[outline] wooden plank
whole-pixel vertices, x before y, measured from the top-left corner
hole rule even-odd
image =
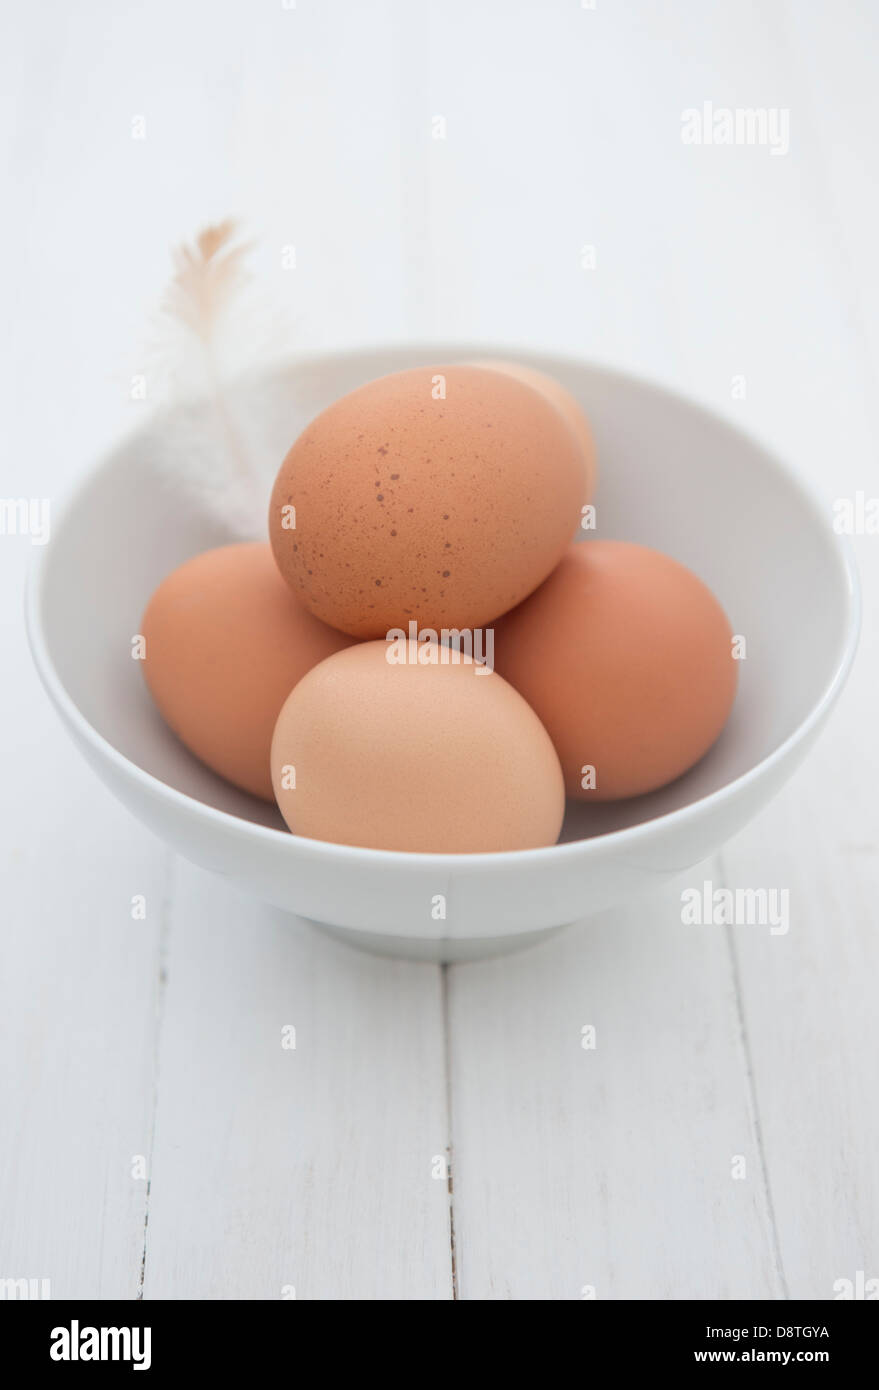
[[[8,892],[15,933],[4,942],[5,1159],[0,1196],[0,1275],[51,1276],[56,1294],[136,1296],[143,1258],[146,1180],[129,1178],[129,1156],[152,1153],[157,1035],[165,996],[170,1004],[163,1082],[188,1073],[190,1033],[228,1008],[243,1054],[230,1076],[263,1105],[251,1118],[286,1141],[285,1091],[293,1061],[292,1158],[254,1141],[248,1191],[258,1208],[246,1231],[240,1225],[241,1200],[221,1163],[201,1166],[198,1212],[209,1228],[237,1232],[250,1253],[235,1274],[220,1248],[208,1282],[217,1296],[279,1290],[289,1244],[303,1296],[390,1289],[395,1296],[448,1296],[449,1247],[445,1185],[431,1180],[431,1159],[446,1143],[436,972],[365,961],[309,932],[293,963],[300,994],[300,1050],[268,1066],[260,1049],[261,1014],[246,1014],[234,978],[199,1011],[199,981],[180,972],[163,995],[157,925],[152,915],[133,937],[127,899],[142,889],[152,909],[167,890],[165,853],[119,811],[76,758],[39,693],[22,646],[11,653],[27,673],[18,697],[3,680],[11,726],[26,728],[6,777],[23,789],[7,812],[20,857]],[[402,293],[394,286],[399,202],[398,117],[389,5],[332,14],[306,7],[250,13],[226,2],[185,12],[160,4],[146,25],[136,9],[98,7],[74,23],[61,10],[17,31],[10,77],[0,96],[8,110],[4,154],[23,190],[26,214],[9,228],[17,332],[2,352],[9,391],[10,495],[56,495],[143,406],[129,400],[130,375],[151,365],[149,320],[168,278],[170,247],[210,219],[240,212],[258,243],[253,266],[280,353],[395,334],[402,322]],[[175,1205],[185,1186],[166,1157],[180,1142],[173,1116],[187,1115],[190,1147],[206,1153],[194,1099],[171,1085],[155,1156],[162,1179],[151,1189],[152,1287],[179,1296],[205,1285],[205,1267],[186,1243],[199,1230],[194,1214]],[[222,886],[189,877],[183,904],[167,914],[185,943],[191,926],[214,950],[224,931],[241,939],[227,949],[253,987],[254,1007],[287,1001],[281,982],[267,980],[291,933],[288,925],[255,932],[268,953],[253,952],[256,909],[223,907]],[[203,1059],[198,1076],[213,1095],[223,1094],[222,1051]],[[276,1220],[290,1184],[297,1228],[278,1241]],[[58,211],[91,206],[100,220],[67,218],[63,247],[55,238]],[[2,590],[19,625],[18,580]],[[296,272],[283,269],[281,252],[288,243],[297,247]],[[144,115],[146,139],[132,140],[132,118]],[[162,1260],[171,1248],[180,1269]]]
[[[76,754],[38,688],[15,611],[16,630],[4,623],[3,720],[15,733],[4,748],[4,788],[15,790],[2,811],[3,930],[0,962],[0,1278],[49,1279],[52,1297],[135,1298],[143,1250],[146,1186],[137,1158],[147,1153],[153,1117],[158,961],[169,866],[167,851],[125,815]],[[11,578],[12,541],[3,540],[3,608],[5,613],[21,595]],[[132,918],[133,898],[142,896],[145,918]]]
[[[792,1297],[832,1298],[879,1274],[879,1183],[874,1156],[879,1148],[879,1027],[874,998],[879,969],[876,902],[879,895],[879,819],[875,802],[876,688],[879,675],[879,535],[853,536],[864,599],[864,626],[858,659],[837,713],[807,764],[776,802],[723,851],[725,875],[736,886],[786,886],[790,895],[790,933],[772,938],[745,927],[733,930],[782,1259]],[[873,76],[877,36],[876,13],[869,5],[849,7],[844,27],[835,24],[823,6],[786,5],[785,36],[800,78],[796,106],[801,141],[808,143],[813,210],[799,236],[820,276],[804,282],[804,310],[812,320],[805,380],[815,383],[786,423],[801,466],[809,471],[831,511],[834,498],[879,495],[879,418],[874,387],[879,351],[879,283],[874,252],[879,200],[872,135],[879,122],[879,96]]]
[[[879,937],[875,905],[879,894],[879,844],[875,808],[868,806],[857,720],[850,722],[855,700],[848,700],[807,765],[771,807],[723,850],[723,879],[730,887],[780,889],[789,892],[790,931],[783,935],[745,924],[731,929],[740,979],[753,1074],[785,1278],[793,1298],[833,1298],[837,1281],[875,1278],[879,1264],[879,1187],[875,1159],[879,1137],[879,1108],[876,1103],[879,1026],[871,982],[879,978]]]
[[[295,919],[236,899],[222,882],[184,865],[174,911],[159,1077],[159,1102],[151,1179],[145,1289],[146,1298],[274,1298],[335,1299],[443,1299],[451,1297],[448,1185],[431,1174],[447,1143],[439,968],[372,957],[341,945]],[[295,1027],[295,1048],[282,1046],[286,1027]]]
[[[724,931],[681,924],[681,882],[657,899],[570,929],[545,945],[495,963],[450,967],[451,1076],[456,1248],[460,1296],[465,1299],[697,1298],[778,1297],[781,1290],[757,1136],[753,1119]],[[585,1047],[582,1029],[595,1029],[594,1048]]]
[[[827,764],[820,749],[789,795],[732,846],[724,861],[732,882],[747,886],[795,883],[800,936],[788,941],[732,929],[733,958],[710,932],[685,950],[671,907],[646,904],[514,961],[451,971],[456,1240],[462,1297],[576,1297],[580,1284],[593,1284],[601,1297],[830,1292],[834,1278],[876,1265],[875,1182],[867,1171],[874,1143],[875,1033],[863,980],[875,978],[871,901],[875,818],[860,771],[875,728],[866,700],[853,696],[827,740],[851,731]],[[565,112],[513,100],[516,16],[499,40],[510,92],[484,114],[471,81],[456,89],[457,106],[466,105],[466,150],[483,159],[481,188],[494,246],[490,277],[450,187],[444,200],[443,247],[474,324],[483,324],[503,282],[518,286],[508,310],[574,353],[621,359],[709,401],[782,448],[831,500],[870,485],[863,460],[875,457],[876,434],[865,403],[869,373],[855,306],[862,285],[871,304],[879,291],[870,232],[878,216],[868,139],[876,124],[872,83],[859,82],[843,118],[828,118],[844,85],[851,34],[835,26],[833,79],[812,102],[790,34],[800,14],[702,6],[684,5],[659,15],[642,7],[586,12],[578,43],[572,13],[551,9],[530,53],[535,70],[551,63]],[[685,149],[678,136],[681,111],[710,97],[718,105],[768,105],[791,110],[792,150],[780,159],[765,149]],[[584,1094],[558,1034],[592,983],[597,963],[605,1036],[624,1037]],[[748,1152],[748,1182],[731,1188],[745,1198],[762,1149],[769,1181],[738,1224],[715,1162],[719,1151]],[[743,1139],[733,1146],[728,1115],[701,1104],[686,1043],[701,1021],[702,1060],[723,1085]],[[562,246],[576,236],[596,245],[596,269],[576,274]],[[822,68],[827,14],[811,6],[808,45],[812,69]],[[438,71],[447,70],[457,32],[445,15],[432,51]],[[849,201],[829,207],[820,147],[834,130],[832,183]],[[504,189],[525,186],[531,191],[503,237]],[[684,1031],[672,1035],[654,992],[658,978]],[[816,1085],[790,1037],[826,1059]],[[862,13],[855,42],[866,63],[875,39]],[[846,949],[827,940],[829,914],[846,922]],[[856,281],[842,276],[841,244],[858,257]],[[742,400],[730,393],[735,375],[746,381]],[[875,314],[869,316],[872,362],[876,361]],[[873,657],[863,688],[876,688]],[[735,1013],[746,1026],[737,1051]],[[446,329],[458,307],[447,295]],[[539,173],[531,146],[542,135]],[[670,1149],[672,1171],[655,1174]],[[663,951],[677,964],[668,980]]]

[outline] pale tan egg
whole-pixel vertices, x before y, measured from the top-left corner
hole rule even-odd
[[[551,376],[515,361],[487,359],[475,362],[474,365],[505,372],[542,393],[559,411],[574,435],[580,450],[585,477],[585,489],[584,502],[590,502],[593,496],[596,478],[596,449],[591,425],[583,409],[573,395]]]
[[[546,583],[496,626],[495,665],[533,707],[550,734],[562,764],[568,795],[582,799],[611,800],[649,792],[680,776],[709,750],[729,717],[736,690],[738,665],[733,655],[731,627],[723,609],[707,587],[689,569],[655,550],[624,542],[591,540],[572,546]]]
[[[507,373],[466,365],[411,369],[375,380],[338,400],[314,420],[292,446],[279,471],[270,503],[269,530],[278,568],[298,598],[320,619],[356,636],[377,637],[412,622],[429,629],[481,627],[518,603],[549,574],[576,532],[586,491],[580,449],[566,422],[544,394]]]
[[[255,795],[271,801],[270,745],[277,714],[294,685],[315,664],[351,643],[351,639],[315,619],[293,596],[279,575],[268,544],[233,544],[197,555],[172,572],[152,595],[142,621],[141,633],[145,640],[144,674],[148,688],[166,722],[191,752],[224,778]]]
[[[330,656],[301,680],[285,702],[274,733],[271,762],[276,798],[285,821],[294,833],[316,839],[377,849],[434,853],[467,853],[528,849],[555,843],[564,813],[564,787],[559,762],[546,731],[524,700],[498,675],[471,661],[451,662],[449,650],[430,643],[370,641]]]

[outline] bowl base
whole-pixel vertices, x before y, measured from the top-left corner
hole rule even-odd
[[[407,938],[335,926],[312,919],[302,918],[311,925],[344,944],[374,954],[429,963],[446,963],[469,962],[504,955],[536,945],[563,930],[561,926],[504,936],[456,939]]]

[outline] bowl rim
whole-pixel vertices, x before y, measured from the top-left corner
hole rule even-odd
[[[90,723],[68,692],[54,665],[43,626],[43,598],[53,542],[34,550],[25,585],[25,621],[32,657],[46,691],[62,718],[88,747],[151,797],[163,801],[229,835],[237,835],[293,855],[305,851],[330,863],[341,858],[386,870],[399,866],[472,872],[523,863],[548,866],[582,855],[585,859],[616,850],[685,825],[765,778],[820,726],[845,685],[856,654],[862,617],[860,584],[851,543],[827,523],[826,512],[812,486],[768,445],[711,407],[654,380],[615,365],[525,345],[412,341],[399,339],[315,353],[303,352],[239,375],[231,385],[240,389],[256,378],[302,368],[335,365],[398,351],[435,357],[438,363],[477,356],[540,361],[542,368],[580,371],[633,387],[693,411],[706,422],[733,435],[764,455],[826,531],[842,573],[847,597],[846,624],[835,670],[811,709],[790,734],[754,765],[716,790],[674,809],[630,826],[585,838],[533,849],[451,854],[376,849],[318,840],[254,822],[201,801],[165,783],[120,752]],[[150,432],[174,407],[163,406],[125,432],[63,491],[53,532],[102,472],[112,470],[119,455],[138,438]]]

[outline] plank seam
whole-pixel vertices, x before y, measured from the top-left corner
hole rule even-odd
[[[440,968],[441,974],[441,1006],[443,1037],[443,1050],[445,1077],[447,1140],[447,1158],[449,1213],[450,1268],[453,1301],[459,1301],[458,1285],[454,1199],[454,1155],[452,1117],[451,1040],[449,1000],[449,963],[442,963]]]
[[[144,1297],[147,1257],[147,1248],[153,1161],[157,1123],[161,1040],[167,991],[170,930],[176,879],[177,856],[169,849],[166,854],[165,888],[160,905],[157,951],[158,972],[154,1021],[152,1083],[149,1131],[147,1147],[147,1177],[144,1212],[143,1237],[136,1301],[142,1301]]]
[[[758,1103],[753,1061],[746,1023],[741,975],[731,926],[727,924],[724,929],[730,962],[740,1047],[743,1055],[748,1105],[753,1126],[764,1195],[769,1224],[774,1270],[784,1300],[789,1301],[790,1295],[785,1272],[775,1212]],[[724,858],[721,851],[717,856],[720,881],[723,887],[728,887]]]

